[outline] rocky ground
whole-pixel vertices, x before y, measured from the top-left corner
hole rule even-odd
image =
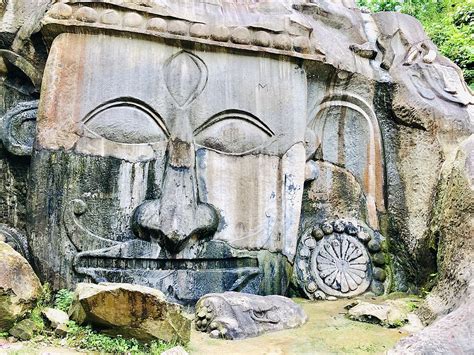
[[[389,328],[378,325],[353,321],[347,318],[345,306],[351,302],[344,300],[317,302],[312,302],[305,300],[298,300],[309,317],[309,321],[300,328],[265,334],[259,337],[236,341],[228,341],[212,339],[207,334],[198,332],[193,329],[191,336],[191,341],[187,349],[190,354],[312,354],[319,353],[384,354],[390,349],[401,339],[409,335],[405,328]],[[0,354],[75,354],[80,353],[73,349],[36,345],[27,342],[9,343],[4,340],[0,340]],[[369,299],[363,299],[377,304],[386,300],[382,298]]]

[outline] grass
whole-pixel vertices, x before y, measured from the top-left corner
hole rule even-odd
[[[96,351],[110,353],[152,354],[158,354],[177,345],[175,344],[167,343],[159,341],[155,341],[148,343],[142,343],[135,339],[127,339],[119,336],[115,337],[111,337],[94,331],[90,326],[79,326],[73,321],[68,322],[68,333],[66,337],[60,341],[68,347],[84,350]]]

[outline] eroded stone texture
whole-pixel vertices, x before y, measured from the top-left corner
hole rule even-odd
[[[22,317],[33,307],[35,302],[41,293],[41,285],[38,278],[33,271],[31,267],[25,259],[11,247],[7,244],[0,241],[0,330],[7,331],[12,327],[14,323]]]
[[[42,102],[39,113],[37,146],[32,167],[37,180],[32,192],[33,232],[41,231],[42,237],[30,239],[36,260],[50,260],[36,263],[41,272],[57,285],[73,283],[86,275],[96,281],[134,282],[158,288],[179,303],[194,303],[206,293],[236,290],[265,294],[285,292],[287,277],[273,280],[265,275],[285,269],[294,256],[304,178],[305,150],[300,142],[304,137],[306,79],[302,70],[292,62],[208,52],[189,52],[159,43],[105,36],[62,34],[55,40],[48,62],[44,84],[45,98],[52,100]],[[42,246],[46,239],[54,242],[55,248],[47,253]],[[138,66],[134,57],[126,55],[131,51],[142,58]],[[51,194],[47,186],[51,184],[62,194]],[[72,49],[83,51],[85,58],[72,54]],[[272,104],[278,95],[280,104]],[[49,223],[52,214],[57,223]],[[63,279],[56,279],[60,269]],[[112,84],[105,92],[103,86]]]
[[[324,299],[328,297],[351,297],[362,294],[369,289],[376,294],[383,294],[388,282],[385,269],[385,254],[382,250],[382,240],[380,235],[375,233],[369,228],[354,221],[342,220],[327,221],[307,230],[300,240],[295,261],[294,275],[297,283],[309,299]]]
[[[421,331],[402,340],[388,353],[392,355],[399,354],[430,354],[434,353],[451,354],[471,354],[474,350],[474,346],[472,340],[472,335],[474,331],[474,307],[472,295],[472,283],[471,286],[471,292],[459,307],[448,315],[442,316],[430,325]]]
[[[377,304],[361,301],[355,305],[346,307],[349,308],[347,314],[350,319],[357,321],[380,324],[389,327],[399,327],[408,322],[408,313],[406,308],[406,304],[402,301],[388,301],[381,304]]]
[[[80,324],[85,322],[100,327],[103,332],[112,335],[121,335],[127,337],[133,337],[140,340],[147,341],[158,339],[166,341],[185,344],[189,342],[191,326],[191,320],[184,312],[181,306],[167,302],[163,293],[157,290],[146,287],[127,284],[116,284],[102,283],[98,285],[81,283],[77,285],[75,292],[75,299],[69,311],[71,318]]]
[[[307,317],[304,313],[301,307],[288,298],[280,296],[260,296],[249,294],[231,292],[227,292],[222,294],[209,294],[199,300],[196,306],[195,319],[195,326],[197,330],[209,333],[211,337],[234,340],[257,336],[267,332],[293,328],[303,325],[307,321]]]
[[[0,33],[1,112],[4,117],[1,130],[0,222],[20,235],[27,231],[33,262],[42,278],[58,289],[82,281],[132,282],[161,289],[171,301],[193,305],[202,295],[232,290],[258,294],[286,294],[292,273],[311,269],[305,242],[313,246],[309,255],[336,242],[361,250],[368,271],[356,292],[416,291],[432,274],[439,273],[439,285],[426,303],[427,320],[456,308],[471,277],[472,185],[464,173],[471,170],[468,144],[458,149],[473,133],[473,97],[458,68],[439,53],[416,19],[398,13],[363,13],[350,1],[212,1],[86,1],[40,2],[34,10],[26,1],[8,2]],[[319,287],[315,277],[324,271],[314,266],[315,275],[296,282],[308,298],[327,297],[317,288],[328,283],[339,292],[346,286],[323,275]],[[374,232],[368,236],[338,232],[340,220],[349,220]],[[34,100],[40,95],[36,130]],[[32,152],[32,157],[19,160],[17,155]],[[30,176],[27,199],[26,176]],[[334,258],[347,261],[342,254]]]

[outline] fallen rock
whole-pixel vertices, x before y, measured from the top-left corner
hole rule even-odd
[[[61,323],[55,328],[54,332],[57,336],[61,337],[65,337],[66,336],[68,332],[68,328],[67,324]]]
[[[24,316],[27,311],[33,308],[35,302],[41,293],[41,283],[31,267],[25,259],[9,245],[0,241],[0,331],[6,331],[10,329],[17,320]]]
[[[190,339],[191,319],[183,310],[181,306],[167,301],[163,293],[153,288],[128,284],[110,283],[91,284],[87,283],[79,283],[75,291],[75,298],[69,312],[70,317],[79,324],[88,323],[100,327],[104,333],[111,335],[120,335],[124,337],[133,337],[139,340],[148,341],[157,339],[169,342],[174,342],[184,344],[188,343]]]
[[[195,322],[195,326],[198,331],[207,332],[214,338],[222,338],[231,340],[240,339],[257,336],[267,332],[299,327],[307,321],[307,317],[300,306],[295,303],[290,299],[282,296],[263,296],[234,292],[226,292],[217,294],[209,294],[201,298],[196,305]]]
[[[407,315],[408,323],[406,324],[400,328],[400,330],[408,333],[413,334],[418,332],[424,329],[424,326],[418,315],[414,313],[410,313]]]
[[[404,304],[393,301],[388,301],[382,304],[374,304],[362,301],[355,304],[351,304],[346,307],[349,318],[356,321],[380,324],[381,326],[396,327],[401,326],[408,322],[408,313],[405,308]]]
[[[42,310],[42,312],[43,316],[48,320],[52,329],[56,329],[59,325],[65,324],[69,321],[69,317],[68,314],[63,311],[57,309],[51,308],[46,308]]]
[[[10,335],[18,339],[25,341],[32,339],[35,333],[38,329],[36,325],[32,320],[28,319],[24,319],[13,326],[9,331]]]

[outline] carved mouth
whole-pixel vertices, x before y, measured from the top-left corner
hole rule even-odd
[[[197,271],[208,270],[229,269],[258,268],[258,260],[253,258],[240,258],[208,259],[154,259],[132,258],[118,258],[83,255],[76,258],[76,268],[80,269],[85,268],[93,268],[119,270],[193,270]]]

